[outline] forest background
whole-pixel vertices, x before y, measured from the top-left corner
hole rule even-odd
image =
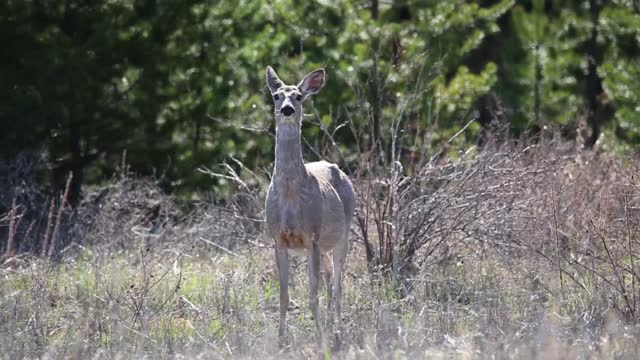
[[[578,141],[581,146],[616,151],[632,149],[640,145],[640,4],[637,0],[587,1],[533,0],[431,1],[250,1],[116,0],[91,2],[75,0],[26,1],[7,0],[0,5],[0,21],[4,42],[0,66],[0,123],[0,158],[6,165],[19,159],[52,193],[63,189],[70,171],[73,175],[69,197],[72,204],[79,202],[83,185],[104,184],[119,169],[126,151],[126,162],[137,174],[154,177],[166,192],[176,194],[183,203],[204,198],[222,201],[229,192],[225,178],[213,179],[197,168],[219,170],[223,162],[238,170],[241,166],[268,174],[273,161],[274,123],[264,75],[266,65],[272,65],[286,82],[295,83],[307,72],[323,66],[329,75],[324,91],[307,106],[303,130],[306,160],[326,158],[344,167],[360,161],[359,153],[368,152],[383,163],[396,158],[408,163],[423,155],[434,155],[441,144],[465,127],[464,135],[455,138],[455,145],[484,143],[487,132],[504,140],[526,138],[534,141],[548,134]],[[5,196],[0,204],[0,209],[9,209],[12,196]]]

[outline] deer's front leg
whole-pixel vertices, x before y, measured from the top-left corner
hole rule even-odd
[[[286,315],[289,303],[288,287],[289,269],[288,253],[286,248],[281,248],[277,243],[275,247],[277,269],[278,271],[280,291],[280,311],[279,336],[279,342],[280,346],[284,345],[286,322]]]
[[[316,330],[316,338],[319,344],[321,340],[322,331],[319,310],[319,305],[318,292],[320,277],[320,264],[321,258],[320,249],[317,236],[314,236],[311,249],[309,256],[309,272],[310,294],[310,304]]]

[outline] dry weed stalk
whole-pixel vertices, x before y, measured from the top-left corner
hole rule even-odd
[[[18,216],[17,213],[16,198],[14,197],[9,215],[10,220],[9,227],[9,231],[6,251],[5,258],[10,258],[13,254],[13,244],[15,239],[16,233],[16,226],[17,228],[16,220]]]
[[[48,244],[53,224],[53,219],[55,212],[55,197],[51,197],[50,203],[45,231],[43,238],[41,252],[41,257],[45,257],[47,254]]]
[[[56,214],[56,219],[52,234],[51,239],[50,245],[47,254],[47,258],[51,258],[56,247],[57,236],[60,228],[62,217],[62,213],[65,208],[69,194],[71,182],[73,177],[73,173],[69,173],[66,184],[64,192],[60,197],[57,215]]]

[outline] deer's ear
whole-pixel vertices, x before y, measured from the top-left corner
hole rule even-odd
[[[298,87],[302,94],[302,95],[306,97],[310,95],[315,94],[322,88],[325,82],[325,73],[324,69],[320,68],[320,69],[315,70],[305,76],[303,80],[298,84]]]
[[[273,93],[277,91],[280,87],[284,86],[284,84],[279,78],[276,73],[271,66],[267,66],[266,73],[266,77],[267,85],[271,93]]]

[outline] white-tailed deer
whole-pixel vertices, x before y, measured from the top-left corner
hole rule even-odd
[[[350,180],[336,165],[323,161],[304,164],[302,156],[301,139],[302,104],[309,96],[317,93],[324,86],[325,70],[318,69],[310,73],[296,86],[285,85],[270,66],[266,68],[267,84],[273,98],[276,123],[275,167],[266,200],[266,221],[269,233],[275,241],[275,253],[280,285],[280,313],[279,338],[281,345],[284,339],[288,304],[289,253],[303,252],[307,254],[309,267],[310,305],[315,324],[317,341],[322,341],[322,327],[319,314],[318,295],[321,259],[327,285],[327,325],[329,333],[333,331],[334,316],[340,321],[343,270],[349,247],[349,230],[355,205],[355,197]],[[332,251],[332,260],[328,255]]]

